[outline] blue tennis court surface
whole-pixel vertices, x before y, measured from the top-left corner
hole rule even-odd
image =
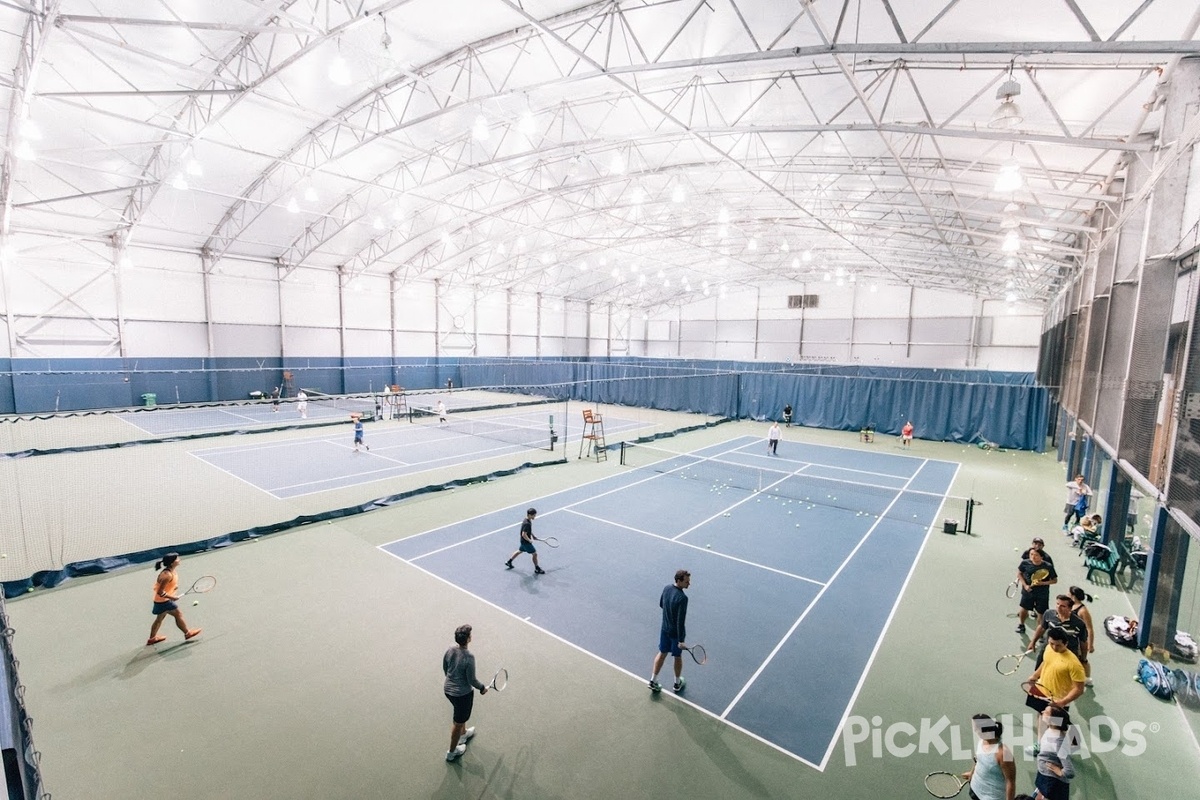
[[[539,462],[575,456],[581,431],[579,426],[557,445],[558,451],[550,453],[549,406],[534,406],[519,413],[507,413],[501,416],[450,415],[448,424],[440,425],[432,418],[415,425],[403,420],[365,424],[365,442],[371,449],[354,452],[352,425],[324,429],[314,436],[264,443],[247,443],[193,451],[193,456],[280,499],[290,498],[504,456],[529,452],[531,461]],[[464,433],[475,424],[487,428],[495,422],[512,429],[525,445]],[[614,418],[608,428],[614,435],[647,427],[638,421]]]
[[[382,549],[584,650],[646,683],[661,624],[657,597],[678,568],[692,571],[687,641],[706,645],[709,663],[699,667],[685,657],[686,701],[814,767],[823,768],[959,465],[907,456],[784,442],[779,457],[768,457],[761,438],[742,437],[688,454],[657,453],[640,447],[629,450],[632,466],[599,481],[385,545]],[[509,572],[502,563],[517,546],[519,524],[528,505],[539,508],[534,535],[559,537],[559,549],[538,548],[545,575],[535,576],[527,555]],[[660,678],[667,685],[671,659]]]

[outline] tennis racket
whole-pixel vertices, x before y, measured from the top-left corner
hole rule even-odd
[[[703,645],[698,644],[684,648],[698,665],[704,665],[707,659],[706,655],[706,651]]]
[[[1021,687],[1027,696],[1025,702],[1026,706],[1039,712],[1043,711],[1045,708],[1053,699],[1051,692],[1043,685],[1036,681],[1026,681],[1022,683]]]
[[[551,536],[544,538],[539,538],[535,537],[535,540],[541,542],[545,544],[551,548],[555,548],[559,547],[559,540],[555,537]]]
[[[508,681],[508,671],[504,668],[500,668],[494,675],[489,685],[490,689],[501,693],[507,687]]]
[[[998,659],[995,665],[996,670],[999,674],[1007,676],[1017,672],[1022,662],[1029,653],[1026,650],[1018,654],[1005,655]]]
[[[1020,583],[1019,579],[1014,579],[1007,587],[1005,591],[1006,597],[1010,599],[1014,598]]]
[[[954,798],[968,782],[956,774],[940,771],[928,774],[924,780],[925,787],[928,793],[934,797],[941,798]]]
[[[188,590],[184,592],[184,595],[195,593],[205,593],[212,590],[217,584],[217,580],[215,577],[206,575],[196,579],[192,586]]]
[[[1035,586],[1039,585],[1050,577],[1050,570],[1043,568],[1035,571],[1030,577],[1030,584],[1031,588]]]

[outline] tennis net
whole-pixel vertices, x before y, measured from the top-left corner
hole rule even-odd
[[[532,411],[514,415],[513,411],[522,407],[517,406],[501,409],[502,415],[489,416],[482,411],[447,413],[445,424],[441,420],[442,415],[434,408],[409,405],[409,419],[410,423],[443,427],[450,432],[478,437],[534,449],[543,449],[553,451],[557,436],[554,432],[552,415],[544,415]]]
[[[362,415],[366,419],[379,418],[382,414],[383,396],[374,394],[329,394],[313,389],[301,389],[307,398],[309,413],[326,411],[328,415],[336,411]],[[298,398],[287,398],[286,403],[293,404],[298,403]],[[319,412],[316,416],[323,416]]]
[[[717,492],[731,490],[763,495],[800,503],[802,508],[826,506],[874,516],[882,515],[902,489],[898,486],[879,485],[866,480],[859,482],[760,466],[735,460],[741,456],[750,461],[758,457],[742,453],[732,453],[723,458],[681,453],[634,442],[622,442],[620,461],[621,465],[641,468],[676,479],[689,481]]]

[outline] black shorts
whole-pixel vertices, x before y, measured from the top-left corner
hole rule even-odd
[[[1036,776],[1035,781],[1035,787],[1046,800],[1068,800],[1069,794],[1069,784],[1061,780],[1054,776],[1042,774],[1040,771]]]
[[[1040,618],[1048,610],[1049,604],[1049,598],[1048,593],[1042,597],[1032,592],[1023,592],[1020,599],[1020,607],[1029,611],[1036,611]]]
[[[157,615],[159,614],[172,612],[178,609],[178,604],[174,601],[168,601],[164,602],[154,602],[152,608],[152,614]]]
[[[467,694],[459,696],[445,695],[453,707],[453,722],[456,724],[465,724],[470,718],[472,712],[475,693],[473,691]]]

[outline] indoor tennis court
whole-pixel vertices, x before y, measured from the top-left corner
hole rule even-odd
[[[621,800],[669,794],[690,800],[926,798],[1121,800],[1185,796],[1200,776],[1200,392],[1200,0],[253,0],[1,0],[0,175],[0,768],[8,800],[171,798],[182,800]],[[664,653],[685,597],[687,610],[686,686]],[[535,535],[558,540],[512,560],[529,507]]]

